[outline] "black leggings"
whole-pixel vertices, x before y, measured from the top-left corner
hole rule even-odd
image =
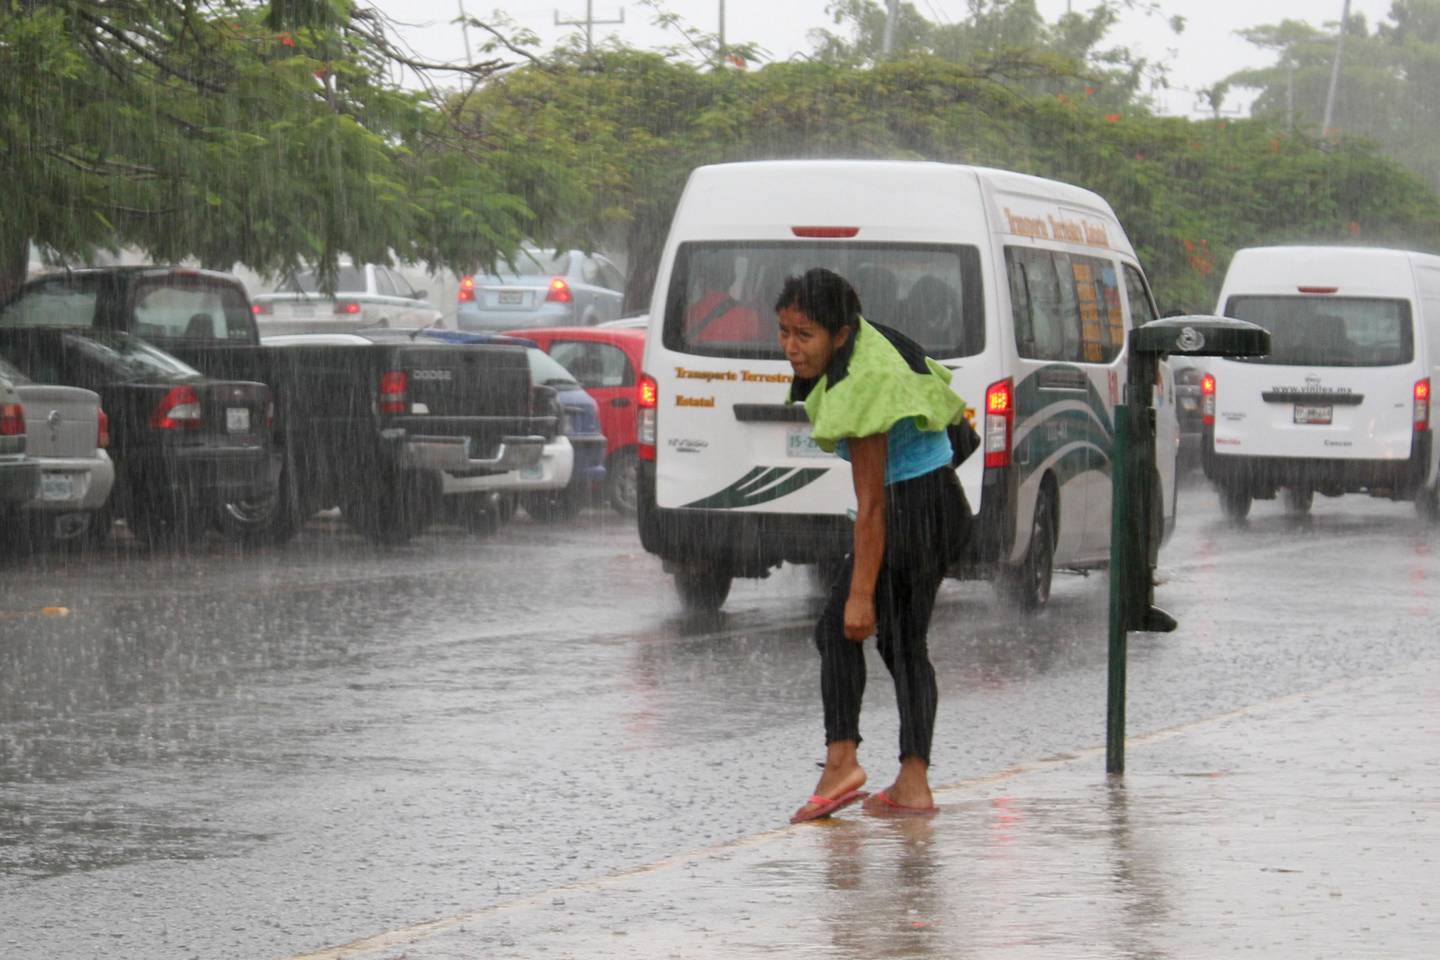
[[[952,470],[946,468],[886,488],[886,551],[874,591],[879,652],[894,681],[900,724],[900,758],[915,757],[929,765],[938,694],[934,670],[929,658],[927,636],[938,588],[950,563],[959,556],[970,513]],[[821,655],[821,685],[824,708],[826,743],[847,740],[860,741],[859,719],[866,678],[864,645],[844,637],[844,608],[849,595],[853,559],[851,555],[832,584],[824,610],[816,627],[815,640]]]

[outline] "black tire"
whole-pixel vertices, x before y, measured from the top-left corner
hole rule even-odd
[[[1253,497],[1247,489],[1228,485],[1221,485],[1218,490],[1221,509],[1227,519],[1233,522],[1241,522],[1247,518],[1251,508]]]
[[[1303,516],[1308,514],[1312,508],[1314,496],[1314,489],[1307,487],[1285,487],[1283,494],[1283,500],[1286,513],[1295,516]]]
[[[608,501],[617,512],[625,516],[634,516],[638,510],[638,480],[639,466],[637,453],[633,447],[616,452],[610,459],[605,478],[605,492]]]
[[[405,543],[428,527],[434,518],[440,496],[439,476],[418,471],[408,471],[385,486],[369,490],[343,508],[345,517],[365,538],[378,545],[391,546]]]
[[[301,505],[296,471],[288,454],[284,461],[276,490],[268,495],[252,499],[222,503],[216,508],[215,527],[228,539],[246,545],[284,544],[295,537],[312,511],[307,510]]]
[[[1002,568],[997,583],[1004,598],[1023,611],[1031,612],[1040,610],[1049,600],[1053,576],[1056,529],[1053,492],[1049,484],[1044,484],[1038,497],[1032,522],[1030,541],[1024,558],[1019,566]]]
[[[525,495],[522,504],[526,512],[535,520],[542,523],[558,523],[572,520],[579,513],[582,497],[580,492],[573,484],[559,490],[534,492]]]
[[[1424,523],[1431,525],[1440,524],[1440,493],[1437,489],[1421,487],[1417,492],[1414,503],[1417,515]]]
[[[733,581],[733,575],[726,571],[713,568],[696,568],[674,572],[674,581],[683,607],[690,612],[714,612],[719,610],[726,600]]]
[[[454,496],[446,499],[454,501],[451,510],[457,521],[468,531],[477,536],[490,536],[497,532],[502,522],[500,514],[499,495],[492,493],[478,493]]]

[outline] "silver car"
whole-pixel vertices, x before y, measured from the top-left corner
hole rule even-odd
[[[513,269],[503,265],[498,273],[462,277],[457,297],[456,325],[459,330],[489,332],[531,327],[591,325],[620,318],[626,281],[620,270],[605,257],[576,250],[550,252],[529,248],[517,252]]]
[[[47,540],[73,540],[85,534],[99,516],[101,523],[108,522],[108,514],[104,513],[114,481],[114,467],[104,447],[108,444],[108,424],[97,393],[82,388],[34,383],[6,360],[0,359],[0,376],[11,383],[24,409],[27,455],[38,464],[40,480],[30,499],[21,506],[26,522],[26,535]]]
[[[445,325],[442,312],[426,299],[426,291],[415,289],[398,271],[380,264],[340,265],[333,296],[322,293],[318,273],[309,270],[293,272],[272,292],[254,296],[251,304],[261,336],[311,333],[348,332],[370,328],[412,328]]]

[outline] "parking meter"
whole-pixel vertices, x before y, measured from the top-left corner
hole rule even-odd
[[[1130,331],[1128,342],[1128,371],[1122,403],[1116,406],[1112,476],[1112,511],[1109,618],[1109,674],[1107,714],[1107,774],[1123,773],[1127,632],[1170,632],[1178,625],[1174,618],[1153,604],[1154,567],[1163,523],[1163,496],[1156,461],[1156,427],[1153,394],[1161,361],[1168,356],[1263,356],[1269,352],[1269,333],[1255,324],[1218,316],[1177,316],[1153,321]]]

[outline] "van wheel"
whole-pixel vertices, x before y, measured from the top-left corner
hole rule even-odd
[[[1418,517],[1423,521],[1432,525],[1440,523],[1440,490],[1421,487],[1417,492],[1415,499],[1415,506]]]
[[[1052,491],[1047,483],[1042,489],[1036,504],[1029,545],[1024,559],[1018,567],[1003,567],[997,582],[1003,597],[1021,609],[1027,611],[1036,611],[1047,603],[1050,595],[1053,572],[1056,535]]]
[[[674,575],[674,581],[683,606],[688,612],[715,612],[724,604],[733,581],[733,575],[727,571],[704,567],[677,571]]]
[[[1310,512],[1314,497],[1314,489],[1307,487],[1288,487],[1284,489],[1283,500],[1286,513],[1295,516],[1303,516]]]
[[[631,448],[617,452],[611,459],[605,477],[605,483],[607,498],[614,509],[621,514],[627,516],[634,516],[638,508],[638,458],[635,450]]]
[[[1252,503],[1252,496],[1248,489],[1223,484],[1219,489],[1219,497],[1222,510],[1227,519],[1233,522],[1239,522],[1245,520],[1249,513]]]

